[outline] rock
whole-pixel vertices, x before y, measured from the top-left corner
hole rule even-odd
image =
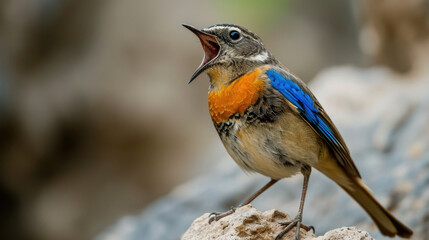
[[[368,232],[364,231],[361,230],[356,227],[343,227],[341,228],[335,229],[328,232],[323,236],[321,236],[314,239],[316,240],[371,240],[373,239]]]
[[[429,81],[425,78],[428,74],[414,75],[406,79],[381,68],[359,69],[351,67],[338,67],[321,72],[310,86],[313,91],[340,131],[350,149],[352,156],[366,183],[371,189],[375,197],[398,218],[414,230],[413,239],[426,239],[429,234],[429,150]],[[98,240],[117,239],[130,240],[139,239],[143,236],[148,239],[178,239],[186,230],[193,220],[205,212],[224,211],[238,204],[270,180],[258,175],[245,175],[226,154],[224,149],[219,148],[204,154],[210,164],[211,172],[176,188],[172,193],[151,205],[138,216],[128,217],[98,236]],[[316,234],[320,235],[342,226],[356,226],[367,231],[376,239],[390,239],[382,236],[364,210],[339,187],[317,171],[312,171],[304,211],[303,224],[316,226]],[[280,181],[251,203],[263,210],[275,208],[285,210],[295,215],[299,205],[302,177],[298,176]],[[108,238],[113,235],[121,237],[115,238]]]
[[[291,220],[289,216],[277,210],[270,210],[261,212],[251,205],[247,205],[237,209],[236,212],[217,221],[208,224],[209,214],[207,213],[196,219],[182,237],[181,240],[207,240],[211,239],[226,240],[253,240],[266,239],[273,240],[284,227],[280,224]],[[342,228],[333,230],[320,237],[316,237],[312,231],[307,231],[301,228],[300,231],[300,236],[302,240],[308,239],[327,240],[343,239],[356,240],[368,240],[372,239],[368,233],[360,230],[355,227],[350,228]],[[282,239],[295,239],[295,234],[296,228],[294,228],[282,237]]]
[[[265,239],[274,239],[275,237],[283,228],[279,223],[290,221],[290,217],[283,213],[276,210],[269,210],[262,213],[251,205],[247,205],[237,209],[236,212],[210,224],[208,222],[209,216],[208,212],[195,220],[183,236],[181,240],[192,240],[219,239],[223,240],[232,239],[244,239],[248,240]],[[314,239],[314,233],[305,231],[304,229],[300,229],[301,239]],[[294,238],[295,230],[297,228],[294,228],[284,236],[283,239],[290,239]]]

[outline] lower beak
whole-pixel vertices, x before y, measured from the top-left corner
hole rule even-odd
[[[201,64],[200,65],[193,74],[190,79],[188,83],[188,84],[192,82],[199,74],[206,70],[215,59],[219,56],[220,50],[220,45],[215,36],[204,32],[195,28],[195,27],[185,24],[181,24],[185,27],[194,33],[200,40],[202,47],[204,51],[204,57]]]

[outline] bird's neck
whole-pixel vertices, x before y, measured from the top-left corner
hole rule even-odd
[[[222,87],[229,85],[236,76],[234,76],[238,73],[234,73],[231,68],[221,67],[213,67],[209,69],[208,68],[207,73],[210,79],[210,91],[218,91],[222,89]]]
[[[273,58],[268,62],[263,63],[253,62],[235,62],[226,66],[224,65],[220,65],[214,66],[208,69],[207,73],[210,79],[210,85],[209,90],[215,92],[220,90],[224,87],[229,85],[233,82],[238,78],[250,72],[252,72],[256,69],[266,65],[276,66],[281,64],[275,59]]]

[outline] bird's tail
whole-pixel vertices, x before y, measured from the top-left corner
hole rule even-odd
[[[360,178],[356,177],[350,176],[339,166],[333,163],[326,165],[318,164],[315,168],[317,169],[340,185],[348,194],[360,204],[373,220],[382,234],[390,237],[399,236],[405,238],[410,238],[413,234],[412,230],[399,221],[374,198]]]

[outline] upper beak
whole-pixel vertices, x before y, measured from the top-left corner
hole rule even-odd
[[[190,79],[188,83],[188,84],[192,82],[198,75],[208,68],[210,63],[214,61],[219,55],[220,51],[220,45],[215,36],[198,29],[192,26],[185,24],[181,25],[185,27],[191,31],[199,38],[204,51],[204,57],[202,62],[200,65],[193,74]]]

